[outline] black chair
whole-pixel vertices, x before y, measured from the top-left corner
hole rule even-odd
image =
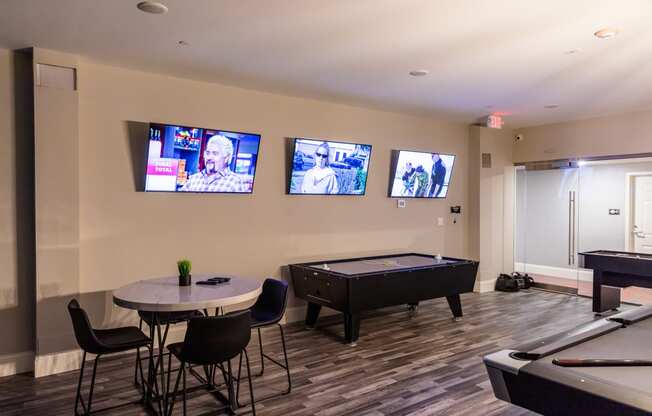
[[[287,301],[288,283],[284,281],[269,278],[264,281],[262,291],[255,304],[250,308],[251,314],[251,329],[257,328],[261,361],[261,371],[255,376],[263,376],[265,368],[265,358],[273,363],[286,370],[288,386],[286,391],[281,394],[289,394],[291,391],[291,379],[288,359],[283,327],[279,323],[285,312]],[[284,364],[264,353],[261,332],[262,328],[273,326],[277,324],[280,331],[284,358]],[[240,373],[240,367],[239,365],[238,378]],[[263,401],[268,398],[258,399]]]
[[[156,316],[156,323],[161,326],[165,326],[163,334],[158,333],[159,341],[158,343],[159,347],[165,345],[170,325],[172,325],[189,321],[191,318],[204,316],[200,311],[194,310],[192,311],[168,312],[159,312]],[[153,312],[142,311],[138,311],[139,319],[140,317],[139,328],[142,330],[143,321],[147,324],[150,330],[150,336],[153,341],[156,337],[155,328],[155,318]],[[142,366],[140,355],[137,355],[136,364],[134,372],[134,383],[139,386],[138,375],[139,373],[138,368]],[[158,360],[156,361],[154,373],[156,374],[160,364]]]
[[[173,355],[181,362],[172,394],[168,394],[169,406],[167,414],[171,416],[179,388],[180,379],[182,379],[183,412],[186,416],[186,367],[191,365],[204,366],[204,368],[220,368],[224,377],[225,383],[228,389],[228,403],[232,410],[237,402],[234,396],[234,378],[230,360],[238,356],[245,355],[250,393],[252,412],[255,416],[254,395],[251,378],[249,360],[246,349],[251,337],[250,326],[250,312],[246,310],[219,316],[210,316],[194,318],[189,320],[184,342],[170,344],[167,349],[172,353],[168,359],[168,368],[171,368],[171,356]],[[214,371],[206,379],[209,390],[215,391]],[[170,387],[169,372],[167,386]]]
[[[77,389],[75,404],[75,415],[79,415],[78,407],[80,403],[84,414],[90,416],[98,362],[101,356],[135,349],[140,356],[140,348],[145,347],[152,353],[152,341],[137,327],[126,327],[110,329],[93,329],[87,315],[75,298],[68,303],[68,310],[71,318],[76,339],[80,348],[84,351]],[[86,405],[81,395],[81,389],[87,353],[96,355],[94,362],[88,402]],[[126,403],[95,411],[94,413],[140,402],[142,399],[134,402]],[[142,366],[139,366],[141,377],[143,377]]]

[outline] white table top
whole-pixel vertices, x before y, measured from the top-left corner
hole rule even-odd
[[[262,283],[259,279],[229,276],[231,281],[217,285],[196,285],[196,281],[205,280],[216,275],[192,275],[192,285],[183,287],[178,285],[178,276],[151,279],[139,281],[122,287],[113,291],[113,302],[119,306],[130,309],[155,312],[167,312],[184,311],[222,307],[256,299],[262,291]]]

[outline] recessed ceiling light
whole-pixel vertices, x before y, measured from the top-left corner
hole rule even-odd
[[[571,55],[579,53],[581,51],[578,49],[572,49],[565,51],[564,54],[569,55]]]
[[[178,43],[179,46],[188,46],[189,44],[189,43],[183,40],[179,40]]]
[[[413,76],[417,77],[424,76],[429,74],[429,71],[427,70],[422,69],[420,70],[414,70],[409,72],[410,75]]]
[[[560,106],[559,105],[553,104],[549,105],[544,105],[544,108],[547,109],[556,109]]]
[[[154,14],[164,14],[168,12],[168,7],[161,3],[152,1],[143,1],[137,4],[138,9],[144,12]]]
[[[601,39],[610,39],[615,37],[618,35],[619,31],[618,29],[610,27],[609,27],[598,30],[593,35]]]

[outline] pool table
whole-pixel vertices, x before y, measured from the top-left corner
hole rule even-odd
[[[603,250],[597,250],[579,253],[579,267],[593,269],[593,312],[597,314],[619,307],[620,301],[620,290],[616,291],[617,295],[615,300],[603,295],[610,293],[603,287],[623,288],[621,287],[635,286],[647,288],[652,288],[652,255],[648,254]]]
[[[360,317],[363,311],[395,305],[406,304],[415,309],[419,301],[441,297],[445,297],[455,318],[462,318],[460,294],[473,291],[478,265],[476,261],[414,253],[402,253],[389,255],[322,261],[289,265],[295,294],[299,298],[307,300],[306,326],[314,329],[322,305],[344,313],[345,340],[351,345],[355,345],[359,335]]]
[[[553,363],[553,359],[621,359],[652,360],[652,306],[643,306],[602,319],[596,320],[559,334],[534,341],[516,348],[500,351],[483,358],[495,394],[497,398],[545,415],[610,415],[629,416],[652,415],[652,366],[578,367],[563,367]]]

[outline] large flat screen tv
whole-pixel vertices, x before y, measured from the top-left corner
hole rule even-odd
[[[149,140],[145,186],[145,191],[174,192],[222,193],[252,193],[261,135],[220,130],[163,124],[150,123]]]
[[[361,195],[365,194],[371,151],[371,145],[311,139],[297,138],[294,141],[288,194],[333,195]]]
[[[411,198],[446,198],[448,191],[455,159],[454,155],[401,150],[394,152],[392,171],[389,193],[390,197]]]

